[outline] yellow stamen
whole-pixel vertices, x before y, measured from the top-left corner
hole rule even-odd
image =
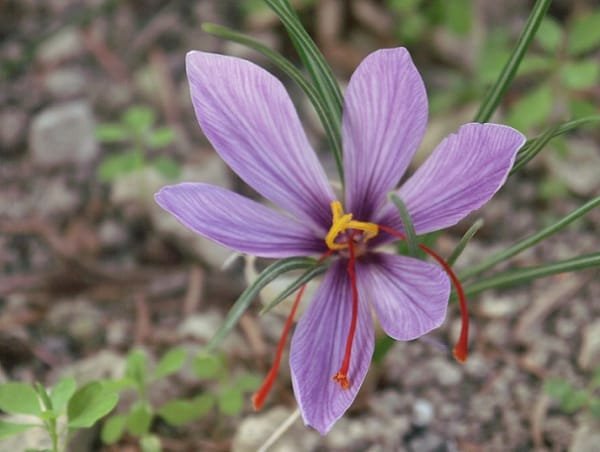
[[[336,243],[335,241],[338,235],[349,229],[363,231],[363,236],[364,242],[376,236],[379,232],[379,228],[376,224],[367,222],[355,221],[352,214],[344,214],[342,204],[338,201],[331,201],[332,219],[332,224],[326,236],[325,241],[329,249],[334,250],[340,250],[348,248],[348,243]]]

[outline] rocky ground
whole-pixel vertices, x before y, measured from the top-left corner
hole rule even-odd
[[[105,183],[96,174],[104,159],[123,150],[122,146],[98,141],[96,125],[115,120],[131,105],[146,105],[156,112],[159,122],[176,132],[174,141],[148,157],[168,156],[181,167],[176,180],[203,181],[249,193],[215,155],[195,122],[184,76],[184,54],[191,49],[217,51],[267,62],[241,47],[220,41],[200,31],[201,22],[223,23],[246,30],[293,58],[292,50],[276,20],[264,11],[247,12],[234,1],[199,0],[195,2],[70,0],[0,1],[0,303],[0,379],[52,382],[65,373],[74,373],[83,380],[119,374],[127,351],[136,344],[155,356],[176,343],[197,351],[207,342],[246,283],[242,261],[225,270],[220,269],[229,252],[184,230],[153,203],[152,194],[171,179],[150,166]],[[597,270],[555,276],[509,290],[487,292],[470,300],[472,308],[471,357],[464,366],[455,362],[448,351],[459,330],[458,310],[452,305],[445,325],[422,340],[396,344],[380,363],[374,365],[354,406],[325,438],[296,422],[272,450],[281,451],[562,451],[595,451],[600,443],[599,427],[585,411],[567,415],[543,389],[544,382],[556,376],[578,387],[586,387],[600,361],[600,281]],[[597,175],[600,163],[598,130],[572,133],[566,140],[568,154],[546,153],[510,181],[498,196],[480,213],[486,224],[456,265],[459,270],[560,218],[600,191]],[[363,57],[375,48],[399,44],[393,33],[393,17],[379,1],[323,1],[305,11],[311,30],[342,81]],[[263,413],[253,414],[248,399],[242,414],[225,417],[216,414],[178,430],[155,426],[165,450],[254,450],[296,409],[286,368]],[[257,316],[258,306],[242,322],[223,347],[232,372],[263,374],[268,368],[286,313]],[[439,30],[411,49],[431,91],[446,89],[445,68],[457,65],[467,78],[475,50],[470,40],[454,42]],[[600,213],[597,208],[576,224],[513,260],[511,266],[535,265],[598,250]],[[479,34],[492,21],[518,32],[528,11],[522,2],[508,2],[515,7],[500,10],[481,0],[476,7]],[[440,137],[471,117],[478,103],[467,101],[450,114],[435,115],[423,150],[429,151]],[[163,399],[198,390],[197,383],[185,373],[152,390],[154,398]],[[289,86],[313,143],[323,143],[322,133],[306,101],[295,87]],[[137,450],[132,437],[110,447],[101,445],[94,430],[73,445],[73,450]],[[440,235],[436,247],[442,255],[450,253],[470,222]],[[17,440],[18,447],[0,443],[0,450],[16,450],[27,442],[32,448],[40,439],[33,433]],[[559,17],[569,8],[568,2],[557,2],[555,14]],[[330,156],[322,157],[333,168]]]

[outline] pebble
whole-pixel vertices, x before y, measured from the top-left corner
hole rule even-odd
[[[42,167],[53,167],[73,164],[84,165],[89,163],[98,156],[98,146],[95,137],[93,116],[89,105],[84,101],[74,101],[67,103],[50,107],[37,114],[32,121],[29,137],[29,144],[34,163]]]
[[[457,363],[452,363],[443,358],[436,357],[431,359],[429,366],[437,381],[440,385],[446,387],[458,385],[462,380],[462,373]]]
[[[573,438],[569,447],[569,452],[596,452],[599,450],[600,440],[600,428],[597,420],[594,424],[594,420],[588,419],[590,420],[584,420],[577,428],[573,436]]]
[[[116,250],[125,246],[129,237],[128,229],[121,223],[111,219],[107,219],[100,224],[98,232],[99,238],[103,248],[110,250]]]
[[[58,216],[74,212],[80,203],[80,192],[67,185],[64,177],[56,177],[51,179],[36,181],[35,199],[34,206],[36,213],[46,216]]]
[[[17,146],[24,142],[25,138],[25,133],[27,121],[27,116],[25,112],[16,108],[7,108],[7,109],[0,111],[0,154],[8,153],[12,154],[18,152]]]
[[[64,331],[79,344],[85,346],[101,341],[104,335],[104,317],[101,311],[96,308],[90,301],[84,299],[63,301],[53,304],[47,318],[49,328],[57,332]]]
[[[50,65],[54,65],[76,57],[82,54],[84,49],[82,38],[78,29],[74,27],[63,27],[56,33],[44,40],[38,49],[36,54],[39,61],[43,64]]]
[[[425,427],[430,424],[434,417],[434,407],[428,400],[424,399],[417,399],[413,405],[412,414],[412,421],[415,426],[420,427]]]
[[[74,68],[61,68],[53,71],[46,75],[44,82],[46,91],[54,98],[58,100],[64,100],[74,98],[85,93],[86,85],[86,80],[85,76],[81,70]]]
[[[487,292],[482,297],[477,306],[480,314],[492,319],[496,319],[512,317],[527,306],[527,299],[526,294],[509,294],[499,295],[492,292]]]

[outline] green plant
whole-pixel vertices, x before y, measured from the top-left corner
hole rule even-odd
[[[160,443],[157,436],[151,433],[151,429],[155,419],[159,418],[172,427],[179,427],[195,421],[207,415],[216,406],[222,415],[238,415],[244,407],[244,394],[254,390],[260,383],[258,377],[246,374],[233,379],[229,374],[223,357],[204,353],[200,353],[191,360],[191,370],[200,381],[217,381],[218,389],[210,393],[206,392],[190,398],[178,398],[170,400],[158,407],[153,406],[149,399],[149,390],[152,385],[179,372],[188,361],[188,354],[183,348],[175,347],[166,352],[155,366],[151,366],[145,352],[139,349],[131,351],[127,358],[125,375],[122,379],[113,381],[112,386],[119,391],[134,390],[137,397],[127,412],[113,415],[104,423],[101,434],[102,441],[106,444],[115,444],[127,433],[140,439],[142,450],[147,452],[160,450]]]
[[[97,176],[102,182],[111,182],[122,176],[147,167],[153,167],[167,178],[175,178],[179,175],[180,167],[174,160],[165,156],[156,156],[151,161],[146,161],[146,152],[159,150],[171,144],[175,138],[174,130],[167,127],[154,127],[156,120],[156,115],[150,108],[143,106],[132,106],[125,111],[117,123],[102,123],[96,129],[96,135],[99,141],[104,143],[124,145],[128,149],[117,154],[107,156],[98,167]]]
[[[62,378],[49,392],[45,387],[38,383],[34,385],[18,382],[11,382],[0,384],[0,409],[12,415],[28,415],[32,420],[28,422],[14,422],[0,419],[0,440],[33,428],[41,428],[47,431],[52,443],[51,451],[56,452],[66,450],[69,434],[78,429],[91,427],[114,408],[118,401],[118,394],[108,385],[100,381],[90,382],[78,389],[74,378]]]
[[[600,365],[595,370],[589,383],[586,388],[582,389],[577,388],[568,381],[564,379],[557,378],[549,379],[544,383],[544,391],[558,402],[560,409],[566,413],[571,414],[583,410],[589,412],[595,419],[600,419],[600,397],[597,392],[600,388]]]

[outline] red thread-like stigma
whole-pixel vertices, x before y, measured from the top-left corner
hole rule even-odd
[[[459,306],[461,315],[461,329],[459,338],[453,350],[453,354],[456,360],[463,363],[467,360],[468,354],[468,342],[469,320],[468,310],[466,297],[462,285],[460,281],[451,267],[443,258],[430,248],[425,245],[420,243],[419,248],[436,260],[449,276],[455,288],[459,302]],[[402,240],[406,239],[406,235],[387,226],[379,225],[379,228],[389,234]]]
[[[333,380],[339,384],[344,389],[348,389],[351,383],[348,377],[348,372],[349,368],[354,336],[356,331],[358,312],[358,293],[355,269],[355,260],[356,262],[354,246],[354,233],[351,233],[348,240],[349,258],[347,270],[351,284],[352,298],[352,314],[350,327],[346,342],[345,352],[342,364],[338,372],[333,376]]]

